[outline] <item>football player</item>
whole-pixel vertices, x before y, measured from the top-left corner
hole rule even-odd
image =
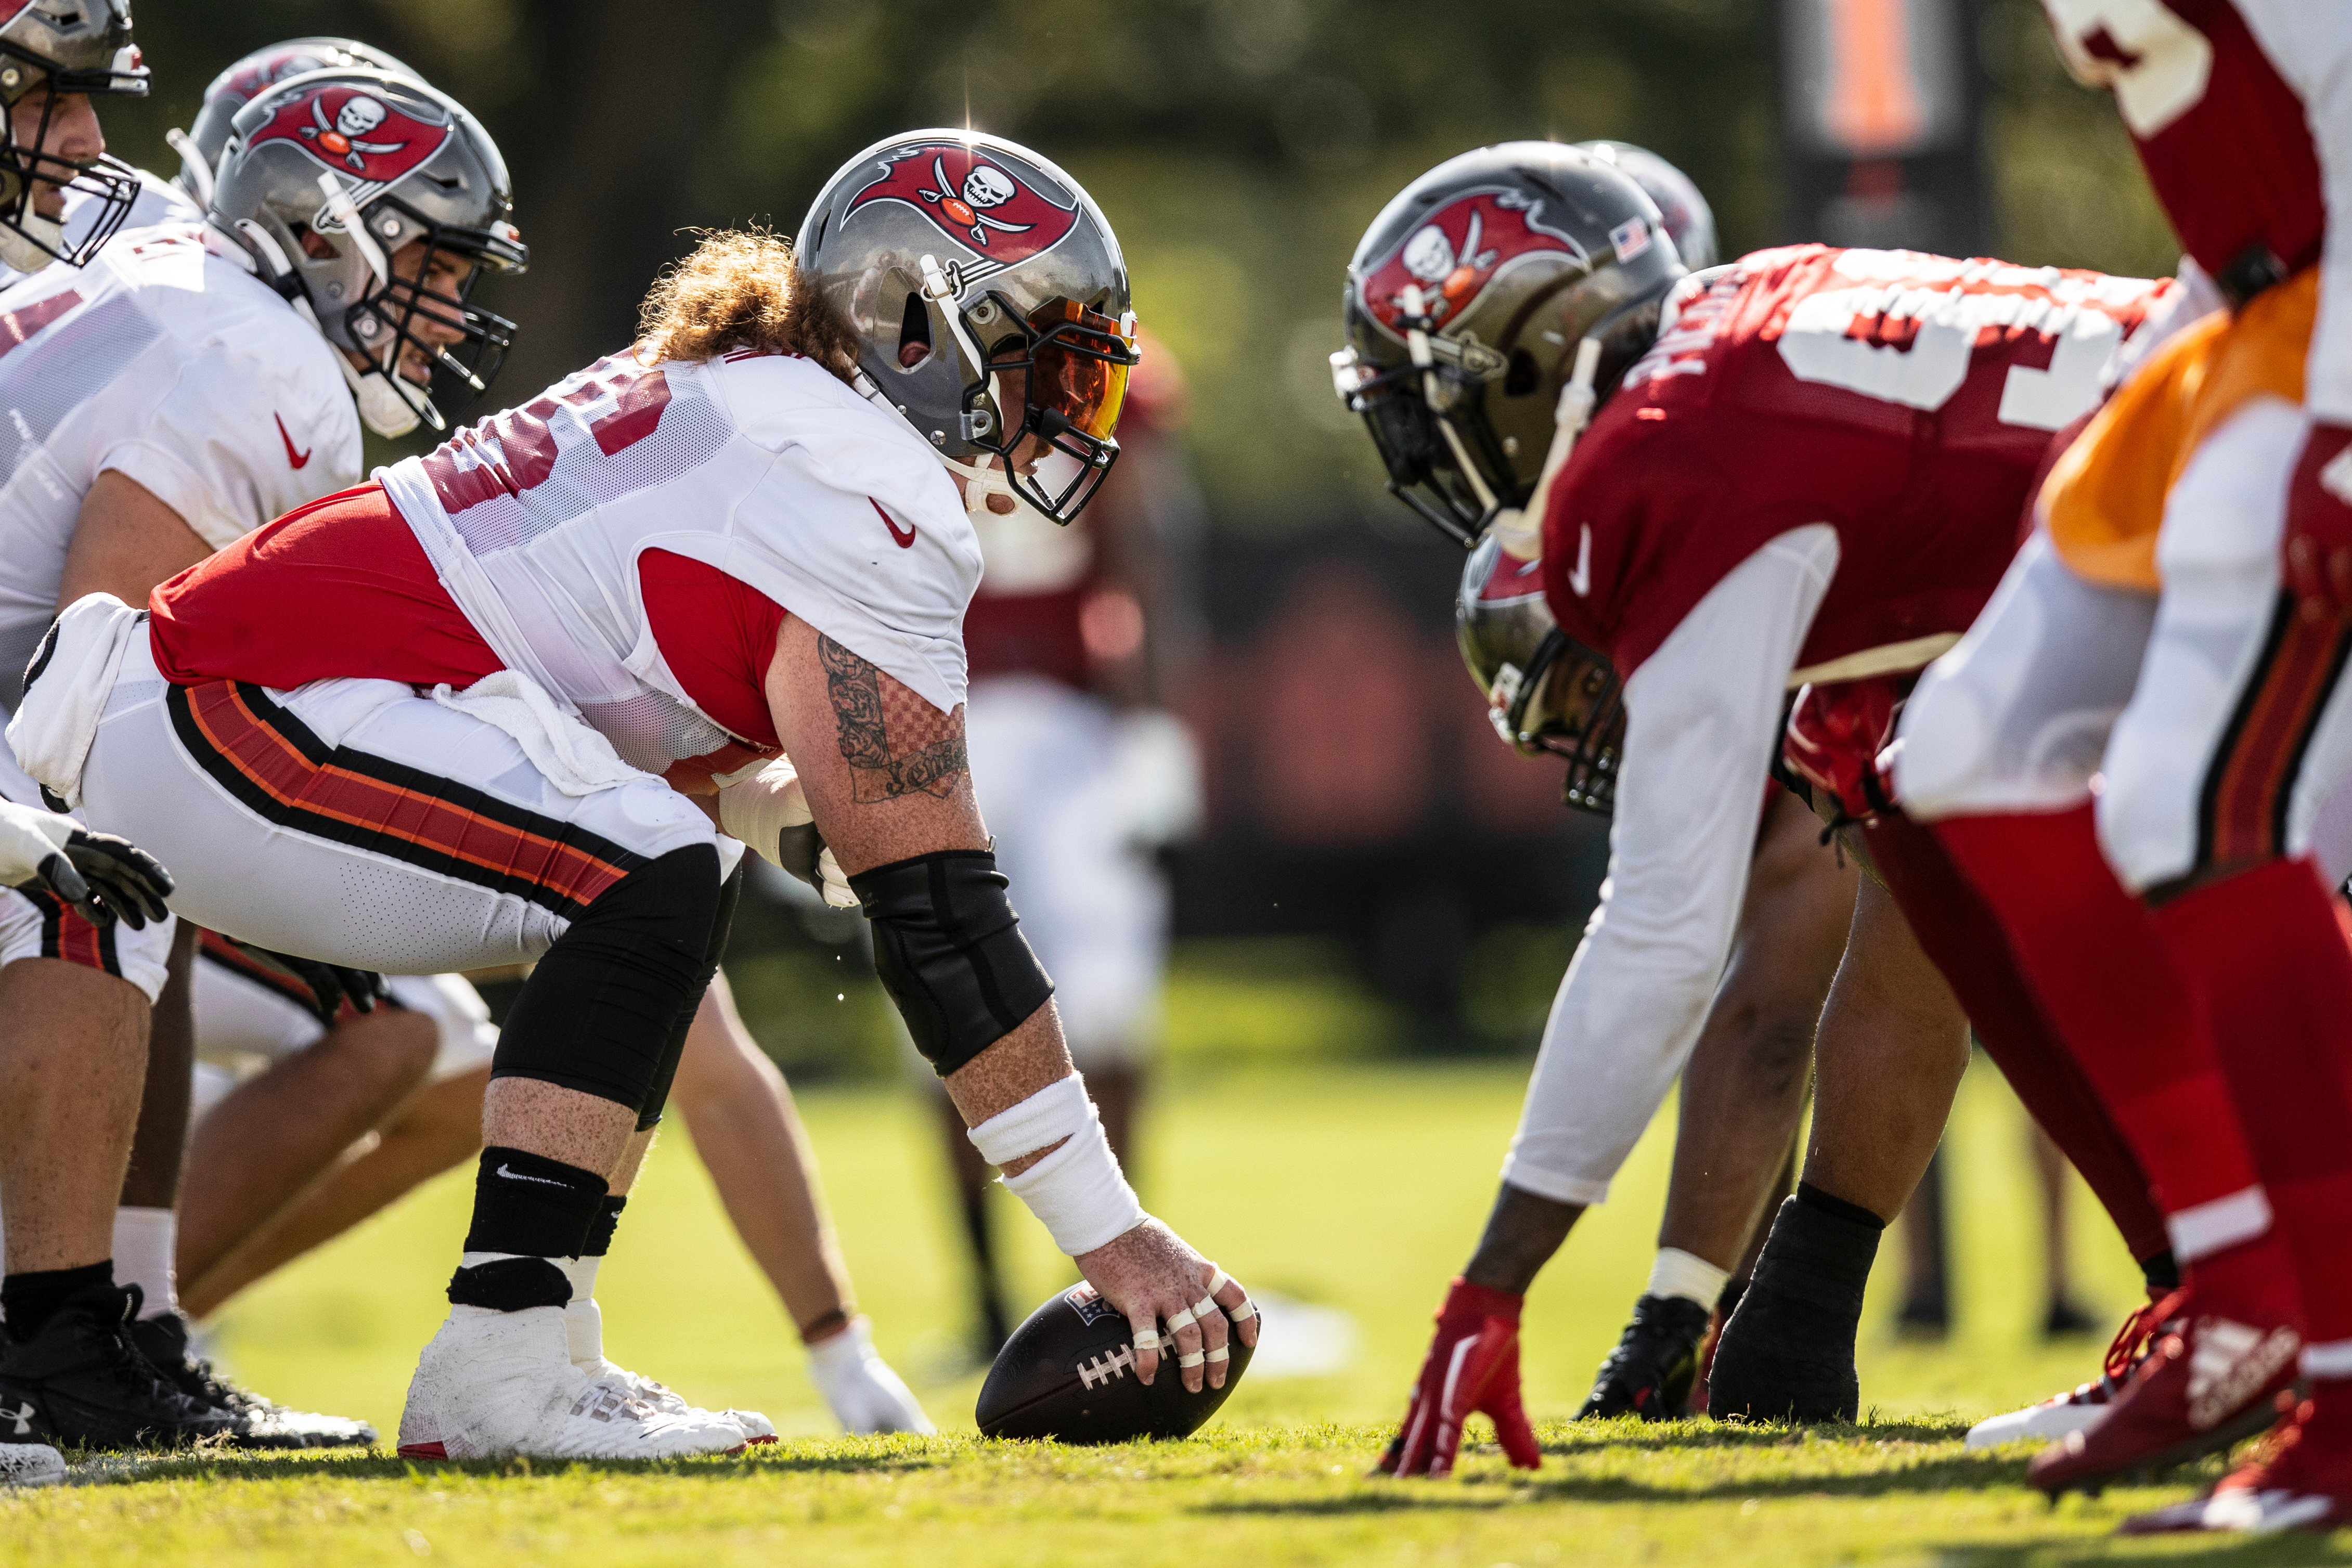
[[[1008,490],[1055,518],[1075,517],[1108,468],[1134,335],[1123,262],[1105,219],[1072,180],[1031,152],[979,133],[937,131],[879,142],[835,176],[801,227],[804,255],[761,235],[715,235],[654,288],[638,341],[359,489],[294,512],[156,590],[146,619],[100,594],[72,606],[9,734],[26,769],[102,823],[154,823],[184,857],[175,907],[247,941],[332,963],[434,970],[537,959],[498,1044],[472,1220],[442,1327],[419,1360],[400,1439],[409,1454],[656,1457],[735,1448],[747,1433],[721,1413],[663,1410],[572,1365],[563,1328],[578,1261],[602,1249],[647,1145],[727,926],[742,844],[751,843],[873,923],[879,972],[988,1157],[1131,1327],[1138,1378],[1151,1382],[1171,1349],[1185,1389],[1224,1382],[1230,1332],[1255,1343],[1255,1314],[1240,1285],[1140,1210],[1108,1150],[973,808],[961,731],[961,618],[979,565],[966,508]]]
[[[205,228],[163,226],[121,236],[77,269],[46,268],[0,294],[12,349],[0,362],[0,384],[23,420],[14,476],[0,497],[0,669],[20,669],[60,605],[97,590],[133,596],[289,507],[358,479],[361,422],[395,434],[431,416],[435,377],[470,391],[493,366],[512,329],[464,302],[477,272],[520,264],[499,152],[460,106],[411,81],[352,71],[265,93],[236,116],[237,151],[223,162]],[[232,1408],[194,1401],[152,1375],[132,1338],[95,1207],[112,1207],[122,1181],[125,1118],[138,1106],[149,1006],[162,986],[172,928],[91,930],[68,910],[11,894],[0,915],[29,999],[5,1010],[13,1032],[0,1103],[25,1107],[23,1135],[7,1140],[8,1276],[0,1288],[9,1342],[0,1352],[0,1390],[45,1435],[106,1447],[224,1433],[245,1442],[302,1443],[318,1437],[258,1406]],[[168,1242],[134,1283],[150,1318],[171,1312]],[[35,784],[11,768],[0,793],[38,804]],[[54,1063],[57,1092],[36,1089],[42,1062]]]
[[[1487,1238],[1441,1311],[1436,1342],[1387,1469],[1444,1470],[1471,1411],[1493,1414],[1515,1463],[1537,1458],[1516,1390],[1519,1296],[1585,1205],[1597,1201],[1685,1058],[1722,969],[1742,900],[1758,795],[1780,740],[1785,694],[1811,684],[1916,670],[1955,642],[2013,553],[2019,511],[2052,434],[2096,406],[2108,361],[2173,286],[1976,261],[1810,246],[1764,253],[1689,277],[1657,232],[1658,210],[1622,173],[1552,143],[1515,143],[1466,154],[1422,177],[1376,219],[1351,264],[1340,386],[1370,426],[1399,494],[1457,539],[1478,541],[1462,586],[1464,620],[1538,586],[1557,627],[1482,676],[1502,727],[1519,744],[1568,755],[1570,800],[1615,802],[1610,891],[1561,986]],[[1853,1337],[1871,1257],[1931,1154],[1967,1052],[1963,1019],[1885,887],[1866,877],[1821,1031],[1819,1110],[1799,1194],[1786,1201],[1714,1364],[1714,1410],[1817,1418],[1853,1416]],[[2162,1252],[2141,1181],[2132,1173],[2097,1188],[2142,1259]],[[2087,1174],[2101,1167],[2040,1101],[2067,1091],[2021,1071],[2003,1058],[2022,1095]]]
[[[2037,532],[1965,641],[1930,669],[1903,716],[1893,779],[1928,846],[1996,919],[2035,1002],[2135,1148],[2158,1195],[2187,1287],[2150,1313],[2161,1324],[2155,1346],[2102,1411],[2046,1407],[2027,1429],[2064,1437],[2036,1458],[2030,1479],[2053,1493],[2179,1462],[2288,1413],[2270,1440],[2209,1497],[2132,1521],[2146,1530],[2335,1528],[2352,1511],[2352,968],[2331,887],[2345,877],[2342,783],[2352,768],[2352,690],[2339,678],[2352,624],[2352,342],[2347,243],[2327,219],[2352,181],[2352,11],[2272,0],[2135,5],[2047,0],[2062,55],[2083,80],[2109,89],[2184,246],[2217,285],[2227,305],[2162,347],[2094,418],[2039,495]]]

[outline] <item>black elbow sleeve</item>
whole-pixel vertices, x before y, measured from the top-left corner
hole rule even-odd
[[[913,858],[852,875],[848,881],[871,925],[877,974],[901,1012],[916,1045],[942,1078],[957,1070],[1025,1020],[1052,996],[1053,987],[1023,935],[991,851],[950,851]]]

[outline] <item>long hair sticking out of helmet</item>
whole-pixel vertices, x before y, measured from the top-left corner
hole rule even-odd
[[[702,361],[736,350],[804,356],[854,386],[860,342],[853,328],[806,279],[789,240],[754,227],[739,231],[703,231],[696,250],[661,273],[641,306],[636,355],[646,365],[664,360]]]

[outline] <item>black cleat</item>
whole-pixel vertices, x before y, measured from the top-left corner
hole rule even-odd
[[[1720,1336],[1710,1375],[1710,1413],[1719,1418],[1811,1423],[1855,1420],[1860,1411],[1854,1354],[1864,1292],[1881,1232],[1858,1221],[1827,1212],[1793,1197],[1784,1200],[1752,1280]]]
[[[131,1338],[149,1362],[184,1394],[199,1403],[226,1410],[245,1422],[239,1446],[277,1448],[373,1446],[379,1435],[371,1425],[353,1419],[293,1411],[222,1377],[190,1350],[190,1327],[184,1314],[174,1311],[152,1318],[136,1319],[130,1325]]]
[[[1644,1294],[1637,1301],[1632,1321],[1600,1369],[1594,1385],[1576,1418],[1603,1418],[1632,1413],[1655,1422],[1682,1417],[1698,1372],[1698,1351],[1712,1320],[1711,1309],[1683,1298]]]
[[[235,1413],[191,1398],[161,1375],[135,1345],[128,1325],[142,1296],[138,1288],[109,1284],[84,1289],[60,1305],[31,1341],[0,1345],[0,1440],[109,1449],[162,1449],[209,1439],[238,1444],[246,1423]]]

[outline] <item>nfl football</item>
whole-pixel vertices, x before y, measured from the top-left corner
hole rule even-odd
[[[1187,1393],[1171,1351],[1164,1351],[1153,1385],[1146,1388],[1134,1376],[1131,1333],[1125,1316],[1083,1282],[1049,1299],[1020,1325],[997,1356],[978,1398],[975,1416],[983,1436],[1029,1439],[1050,1438],[1074,1445],[1110,1444],[1142,1437],[1187,1437],[1213,1416],[1249,1364],[1252,1351],[1234,1333],[1225,1385]]]

